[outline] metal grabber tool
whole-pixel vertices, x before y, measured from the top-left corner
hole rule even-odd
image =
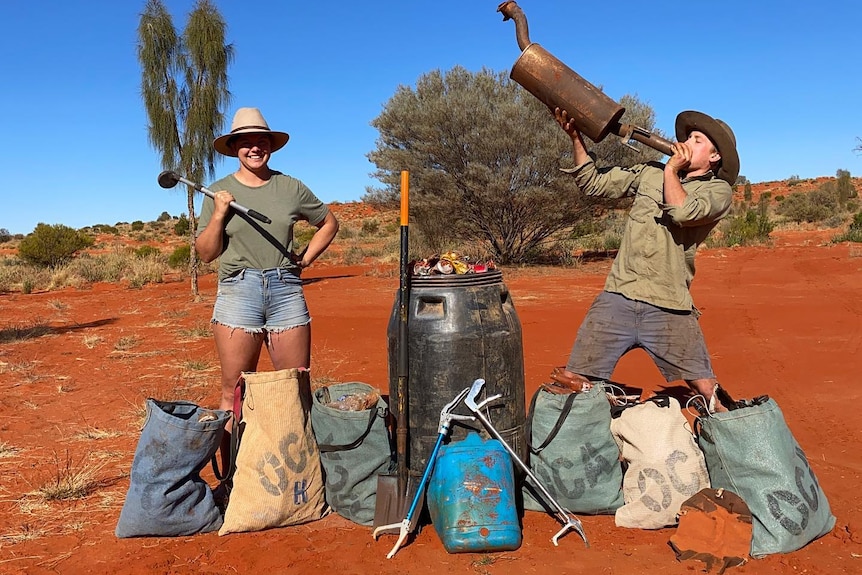
[[[500,394],[489,397],[477,404],[476,399],[485,384],[485,379],[476,379],[470,389],[464,404],[472,411],[488,430],[494,438],[500,442],[513,459],[524,471],[543,495],[546,501],[556,509],[558,518],[564,525],[551,539],[555,546],[558,546],[558,539],[569,530],[574,530],[581,536],[588,548],[589,543],[583,529],[581,521],[572,515],[572,513],[560,505],[494,427],[481,410],[488,404],[500,398]]]
[[[436,458],[444,439],[448,435],[453,420],[473,421],[475,417],[451,413],[452,411],[470,392],[470,388],[465,388],[449,403],[444,406],[440,414],[437,440],[428,460],[414,497],[405,518],[400,523],[378,526],[372,533],[375,541],[380,534],[400,527],[398,538],[392,549],[387,555],[387,560],[392,558],[405,541],[411,530],[411,522],[416,512],[431,474]]]

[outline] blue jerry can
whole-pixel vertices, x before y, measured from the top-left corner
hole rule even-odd
[[[502,444],[496,439],[483,440],[476,432],[470,432],[465,439],[442,446],[439,451],[428,487],[427,502],[432,524],[448,553],[515,550],[521,546],[522,536],[515,500],[514,474],[511,459]]]

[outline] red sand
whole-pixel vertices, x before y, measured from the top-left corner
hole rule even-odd
[[[588,550],[574,533],[553,546],[550,539],[559,526],[553,517],[531,512],[525,516],[522,548],[506,553],[448,555],[430,525],[388,561],[385,557],[394,542],[391,536],[374,542],[369,529],[335,516],[303,526],[219,537],[214,533],[180,538],[118,540],[112,535],[128,485],[128,473],[139,432],[144,398],[185,399],[213,406],[217,397],[218,365],[211,339],[198,333],[209,321],[214,293],[214,275],[201,279],[202,302],[192,303],[187,281],[145,286],[141,291],[103,283],[87,290],[0,295],[0,331],[47,325],[51,332],[28,340],[0,344],[0,445],[19,450],[0,458],[0,573],[102,574],[267,573],[415,574],[444,571],[450,573],[694,573],[703,569],[699,562],[678,563],[667,543],[673,530],[644,531],[615,528],[612,516],[581,517],[592,546]],[[862,305],[862,247],[821,245],[824,239],[805,231],[777,235],[777,248],[708,249],[700,253],[693,296],[704,313],[701,322],[719,379],[737,398],[768,394],[776,399],[825,490],[838,521],[833,532],[797,552],[750,562],[730,573],[862,573],[862,450],[858,415]],[[386,325],[397,288],[397,274],[366,273],[368,268],[313,266],[306,276],[318,280],[305,287],[313,320],[313,375],[341,381],[362,381],[387,389]],[[581,319],[603,282],[609,261],[572,269],[502,270],[522,324],[528,398],[556,365],[564,363]],[[79,469],[85,461],[100,463],[100,487],[83,501],[44,503],[34,493],[67,465]],[[662,391],[664,382],[645,354],[636,350],[621,361],[613,379],[651,392]]]

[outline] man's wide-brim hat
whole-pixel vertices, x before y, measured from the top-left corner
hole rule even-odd
[[[213,145],[216,151],[227,156],[236,157],[238,153],[229,146],[231,139],[242,134],[259,133],[268,134],[272,142],[271,153],[281,149],[288,141],[289,135],[284,132],[270,130],[266,121],[258,108],[243,107],[237,110],[233,119],[230,132],[221,136],[214,140]]]
[[[722,158],[721,165],[716,176],[734,186],[740,169],[739,157],[737,152],[735,135],[729,126],[722,120],[713,118],[703,113],[695,111],[684,111],[677,116],[675,125],[676,139],[681,142],[686,140],[691,131],[697,130],[706,134],[717,149]]]

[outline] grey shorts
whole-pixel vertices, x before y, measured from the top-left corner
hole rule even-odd
[[[617,363],[624,354],[635,348],[642,348],[652,359],[667,381],[708,379],[715,378],[702,332],[695,313],[664,309],[646,303],[628,299],[619,294],[603,291],[595,299],[578,331],[567,365],[568,371],[599,379],[610,379]]]

